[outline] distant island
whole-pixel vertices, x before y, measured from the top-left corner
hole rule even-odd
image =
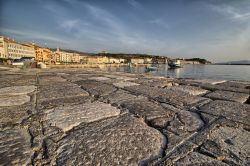
[[[250,65],[250,60],[241,60],[239,61],[232,61],[226,62],[214,63],[217,65]]]

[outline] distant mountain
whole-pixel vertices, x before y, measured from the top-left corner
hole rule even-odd
[[[217,63],[215,64],[228,65],[250,65],[250,60],[242,60],[238,61],[233,61],[225,62]]]

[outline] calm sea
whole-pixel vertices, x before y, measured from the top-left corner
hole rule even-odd
[[[150,73],[161,76],[167,76],[179,78],[191,78],[210,79],[233,80],[241,80],[250,81],[250,65],[184,65],[183,68],[174,69],[170,69],[169,70],[168,65],[158,65],[156,71],[152,71],[148,72]],[[135,73],[143,73],[147,72],[145,68],[145,66],[135,66],[131,67],[129,66],[117,67],[113,67],[107,66],[106,65],[105,70],[110,71],[124,72]]]

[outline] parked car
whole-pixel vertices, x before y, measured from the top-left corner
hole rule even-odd
[[[23,66],[25,62],[33,62],[35,59],[32,57],[23,57],[19,59],[15,59],[12,63],[12,65],[17,66]]]

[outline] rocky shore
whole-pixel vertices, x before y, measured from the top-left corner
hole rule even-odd
[[[29,69],[25,70],[5,68],[0,68],[0,165],[141,165],[174,165],[178,166],[185,165],[250,165],[250,81],[233,81],[163,78],[145,74],[113,73],[87,69]]]

